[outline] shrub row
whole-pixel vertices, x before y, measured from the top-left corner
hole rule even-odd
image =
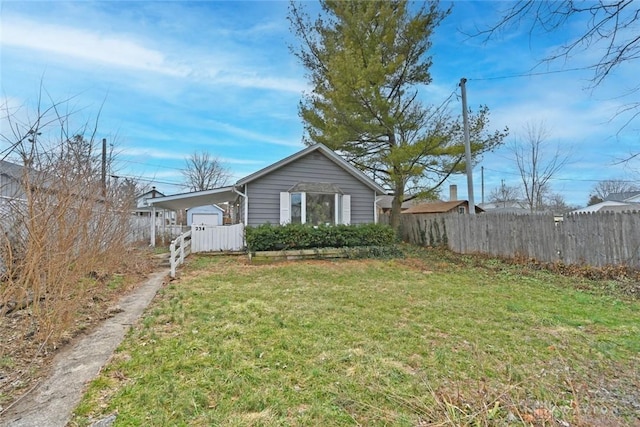
[[[395,234],[390,226],[379,224],[320,226],[313,226],[301,224],[288,224],[283,226],[279,225],[264,224],[256,227],[245,227],[247,248],[252,252],[264,251],[331,247],[335,248],[369,246],[387,246],[395,243]]]

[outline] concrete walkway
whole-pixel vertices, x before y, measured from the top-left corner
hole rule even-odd
[[[0,426],[49,427],[65,427],[70,420],[72,412],[79,402],[88,383],[96,377],[123,339],[128,329],[136,322],[162,285],[169,271],[161,271],[151,275],[145,283],[119,301],[119,307],[123,310],[114,316],[104,321],[90,334],[80,338],[75,343],[64,349],[54,358],[50,375],[38,386],[0,417]]]

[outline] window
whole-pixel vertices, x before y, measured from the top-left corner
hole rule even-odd
[[[327,225],[346,224],[350,223],[350,195],[344,195],[336,186],[336,192],[322,192],[306,191],[284,192],[280,194],[280,222],[283,224],[289,223],[298,224]],[[302,189],[300,183],[292,189],[297,190]],[[316,189],[307,184],[305,189],[312,190]],[[321,189],[334,190],[325,187]]]
[[[302,223],[302,201],[304,193],[291,193],[290,197],[291,211],[291,215],[290,222],[294,224],[298,224]]]
[[[322,194],[306,193],[306,219],[305,223],[314,225],[327,224],[336,224],[336,195],[333,194]],[[342,195],[337,195],[339,197]]]
[[[459,206],[458,209],[458,213],[461,214],[465,214],[466,210],[465,212],[465,207],[463,206]]]

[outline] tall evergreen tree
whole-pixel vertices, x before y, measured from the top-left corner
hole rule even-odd
[[[391,224],[397,228],[402,204],[406,194],[432,195],[450,174],[464,171],[464,151],[462,122],[458,117],[452,117],[444,102],[440,107],[424,105],[419,98],[419,87],[431,83],[430,67],[433,62],[427,54],[431,44],[430,39],[435,28],[450,12],[440,10],[438,2],[425,3],[413,12],[406,1],[343,1],[321,0],[322,14],[313,22],[298,3],[291,2],[289,20],[300,43],[291,49],[306,69],[313,89],[300,103],[299,112],[305,125],[305,144],[320,142],[341,153],[347,159],[393,193]],[[481,106],[478,112],[470,115],[470,131],[473,153],[477,155],[501,143],[506,132],[487,133],[488,109]]]

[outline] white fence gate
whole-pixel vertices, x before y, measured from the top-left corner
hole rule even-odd
[[[243,224],[234,224],[236,225],[224,226],[198,225],[192,225],[191,244],[191,248],[193,253],[201,252],[224,251],[240,251],[244,249],[244,228]]]

